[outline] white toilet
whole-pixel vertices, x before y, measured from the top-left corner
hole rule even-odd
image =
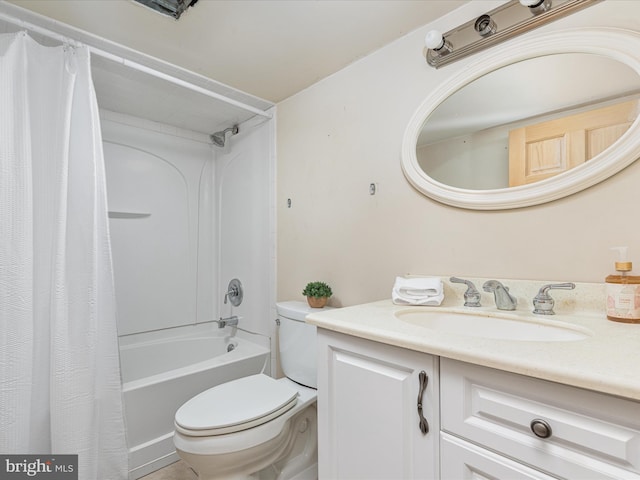
[[[188,401],[177,410],[175,417],[174,443],[179,456],[195,470],[200,480],[226,479],[295,480],[317,480],[317,436],[316,393],[317,381],[316,358],[316,327],[303,322],[306,314],[319,309],[311,309],[306,303],[291,301],[278,303],[280,362],[286,377],[276,380],[264,374],[258,374],[225,383],[201,393]]]

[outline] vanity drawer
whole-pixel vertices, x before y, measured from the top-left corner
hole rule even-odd
[[[526,466],[446,433],[442,432],[440,449],[441,455],[441,480],[486,479],[499,480],[556,480],[556,478]]]
[[[640,403],[586,390],[442,358],[441,363],[441,429],[459,436],[552,475],[569,479],[640,479]],[[534,421],[539,434],[547,438],[541,438],[532,432]]]

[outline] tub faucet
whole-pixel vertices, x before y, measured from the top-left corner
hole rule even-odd
[[[215,321],[218,323],[218,328],[223,328],[226,326],[237,326],[238,324],[238,317],[234,315],[229,317],[224,318],[220,317],[220,319]]]
[[[496,280],[489,280],[483,284],[483,290],[487,292],[494,292],[496,306],[500,310],[516,310],[517,299],[508,292],[508,287],[506,287],[500,282]]]

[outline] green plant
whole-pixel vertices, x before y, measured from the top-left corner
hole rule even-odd
[[[329,297],[333,294],[330,286],[323,282],[309,282],[303,290],[302,294],[308,297],[314,297],[318,298],[325,297]]]

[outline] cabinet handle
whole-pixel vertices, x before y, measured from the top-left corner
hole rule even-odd
[[[419,392],[417,402],[417,408],[419,419],[419,427],[423,435],[426,435],[429,431],[429,425],[423,414],[423,408],[422,403],[423,395],[428,383],[428,377],[425,371],[421,371],[419,374]]]
[[[550,425],[545,421],[541,419],[534,419],[530,425],[531,430],[537,437],[542,438],[549,438],[552,434],[552,430]]]

